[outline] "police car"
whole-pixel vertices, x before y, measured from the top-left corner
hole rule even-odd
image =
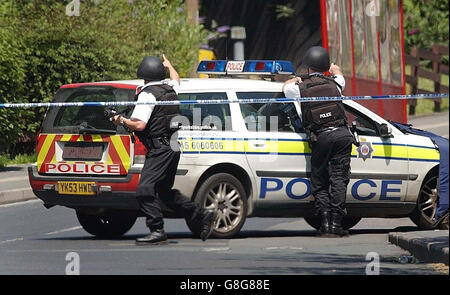
[[[180,112],[184,119],[178,139],[182,152],[174,187],[188,197],[219,212],[213,236],[228,239],[237,234],[248,217],[303,217],[312,227],[319,228],[319,222],[314,215],[309,177],[311,152],[300,119],[300,107],[298,101],[276,102],[261,99],[284,97],[281,82],[229,77],[234,75],[265,75],[270,78],[276,75],[293,73],[292,64],[282,61],[202,61],[199,66],[199,73],[206,74],[223,75],[223,78],[194,79],[181,79],[178,98],[182,101],[218,100],[225,103],[180,104]],[[135,197],[135,193],[146,152],[142,143],[135,139],[121,126],[116,127],[104,115],[104,107],[85,105],[80,107],[66,106],[50,108],[45,117],[36,147],[37,163],[29,167],[29,180],[34,193],[48,208],[58,205],[74,209],[82,227],[93,236],[116,237],[126,233],[140,215]],[[344,100],[347,115],[359,137],[360,145],[352,147],[351,176],[347,194],[347,214],[342,225],[347,229],[355,225],[364,217],[409,217],[421,228],[431,228],[439,197],[438,188],[439,151],[431,139],[427,137],[404,133],[370,110],[351,100]],[[64,85],[56,92],[54,102],[133,101],[136,88],[143,85],[143,80],[71,84]],[[165,217],[180,217],[168,209],[164,208]],[[188,228],[197,236],[199,229],[187,221]],[[117,112],[125,110],[124,106],[118,107]]]

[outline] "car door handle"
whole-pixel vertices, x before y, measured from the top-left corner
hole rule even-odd
[[[259,149],[264,149],[268,146],[267,145],[264,141],[250,141],[249,143],[252,148]]]

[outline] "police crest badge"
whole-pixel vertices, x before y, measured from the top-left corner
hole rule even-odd
[[[364,161],[369,158],[371,158],[374,151],[373,147],[372,149],[372,144],[369,142],[361,142],[360,146],[355,150],[358,152],[358,158],[362,158]]]

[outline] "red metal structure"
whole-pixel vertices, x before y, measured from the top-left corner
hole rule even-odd
[[[234,26],[241,26],[246,28],[245,59],[282,59],[291,61],[296,71],[300,69],[302,55],[312,46],[321,45],[329,50],[332,61],[343,67],[347,83],[344,95],[355,95],[405,94],[404,48],[402,0],[300,0],[296,1],[276,0],[265,1],[251,0],[204,0],[201,4],[209,19],[217,23],[219,27]],[[363,101],[362,104],[385,118],[404,123],[407,122],[406,101],[395,100],[395,101]],[[229,37],[212,40],[209,45],[215,49],[217,59],[226,59],[233,55],[233,42]],[[275,7],[286,4],[288,1],[292,11],[292,16],[280,18]]]
[[[366,95],[405,94],[405,62],[403,27],[403,0],[320,0],[322,39],[322,45],[329,50],[330,56],[332,61],[343,67],[344,73],[350,73],[346,75],[347,84],[344,95]],[[400,122],[407,123],[406,100],[396,101],[381,100],[377,101],[365,101],[361,103],[385,118]]]

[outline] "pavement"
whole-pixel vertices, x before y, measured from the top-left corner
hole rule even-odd
[[[31,189],[32,188],[28,189],[17,189],[4,191],[0,191],[0,205],[19,202],[35,199],[36,199]]]
[[[33,199],[37,199],[36,198],[31,189],[29,182],[27,170],[28,164],[22,165],[14,165],[0,168],[0,205],[25,201]]]
[[[428,231],[396,232],[390,232],[388,236],[388,241],[393,244],[409,252],[414,258],[420,262],[429,263],[443,263],[449,266],[449,230],[430,230]]]

